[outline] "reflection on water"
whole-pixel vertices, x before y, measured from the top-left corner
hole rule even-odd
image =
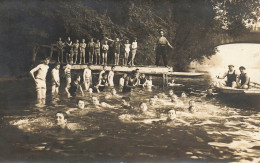
[[[164,90],[160,87],[155,87],[151,93],[141,89],[137,89],[130,93],[123,95],[131,98],[131,105],[137,109],[140,102],[146,102],[148,105],[148,109],[153,107],[160,116],[131,118],[131,116],[138,116],[138,114],[121,108],[121,99],[105,98],[107,93],[96,94],[100,100],[116,107],[114,108],[96,108],[91,104],[91,100],[88,94],[85,98],[87,111],[82,114],[76,111],[69,116],[68,122],[74,130],[63,130],[55,127],[54,118],[57,111],[66,111],[71,108],[75,108],[76,99],[67,99],[65,93],[53,99],[49,98],[44,106],[35,106],[34,89],[31,85],[30,81],[26,79],[15,81],[2,83],[3,87],[1,94],[6,100],[1,102],[1,112],[3,123],[1,123],[0,144],[0,154],[2,159],[8,160],[12,159],[19,160],[65,160],[71,158],[89,160],[137,161],[186,160],[200,159],[201,160],[212,160],[231,161],[246,160],[249,162],[255,162],[259,161],[260,150],[260,135],[259,131],[260,117],[258,110],[259,105],[238,103],[222,97],[210,98],[205,97],[205,91],[211,82],[211,77],[207,74],[203,77],[191,79],[183,78],[176,78],[174,82],[184,84],[184,87],[172,87],[179,98],[183,91],[189,97],[182,99],[184,106],[176,108],[171,101],[160,101],[159,105],[154,106],[150,106],[148,100],[155,95],[163,92],[167,93],[169,88]],[[171,120],[167,120],[166,110],[176,109],[176,119]],[[197,110],[194,114],[187,111],[190,100],[194,100]],[[160,83],[162,79],[154,77],[154,83]]]

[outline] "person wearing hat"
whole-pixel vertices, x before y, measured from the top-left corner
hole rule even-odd
[[[167,44],[170,48],[174,48],[172,46],[164,36],[164,32],[161,28],[161,30],[159,30],[160,36],[157,40],[156,43],[156,48],[153,49],[156,50],[156,63],[154,63],[158,66],[159,66],[160,56],[164,57],[163,58],[164,64],[164,66],[168,66],[168,61],[166,51]]]
[[[245,72],[246,68],[244,66],[240,66],[239,69],[240,70],[240,74],[237,79],[237,87],[243,89],[247,89],[249,88],[250,80],[250,79],[247,73]],[[241,82],[241,83],[238,82],[242,81]]]
[[[225,79],[223,78],[227,77],[227,81],[225,81],[224,85],[228,87],[232,87],[232,88],[236,87],[236,81],[238,74],[237,75],[234,69],[234,65],[228,65],[228,69],[229,69],[222,77],[218,76],[216,77],[219,79]],[[219,83],[220,87],[223,87],[223,84],[221,80]]]

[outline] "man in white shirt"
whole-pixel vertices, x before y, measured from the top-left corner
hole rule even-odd
[[[37,97],[37,99],[45,99],[46,97],[46,78],[49,67],[48,65],[50,60],[51,59],[47,58],[45,59],[43,64],[40,64],[36,67],[31,70],[30,73],[36,85]],[[34,73],[37,72],[37,74],[35,78]]]

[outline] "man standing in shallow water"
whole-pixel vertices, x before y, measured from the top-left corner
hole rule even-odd
[[[36,85],[37,99],[45,99],[46,97],[46,78],[49,67],[48,65],[50,60],[51,59],[47,58],[45,59],[43,64],[40,64],[36,67],[31,70],[30,73],[32,77],[33,78]],[[34,74],[36,72],[38,72],[35,78]]]

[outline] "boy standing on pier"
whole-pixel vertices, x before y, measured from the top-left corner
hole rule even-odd
[[[92,64],[93,64],[93,61],[94,51],[95,44],[92,37],[89,43],[88,42],[89,54],[89,63]]]
[[[117,36],[116,40],[113,40],[106,37],[106,39],[113,42],[113,47],[114,53],[115,63],[114,61],[115,65],[119,65],[119,60],[120,52],[121,42]]]
[[[73,50],[75,58],[74,64],[76,64],[78,55],[79,45],[79,40],[76,40],[76,43],[74,43],[73,48]],[[72,56],[72,60],[73,62],[73,58]]]
[[[103,61],[102,64],[105,65],[107,64],[107,54],[109,49],[109,45],[107,44],[107,40],[105,40],[104,44],[102,46],[102,57]]]
[[[64,44],[61,39],[61,37],[59,37],[59,39],[56,44],[58,52],[58,58],[57,56],[58,60],[56,61],[63,63],[63,50]],[[60,60],[61,58],[61,62]]]
[[[82,63],[82,59],[83,59],[83,64],[85,64],[85,50],[86,46],[85,39],[82,39],[82,43],[80,43],[80,63],[78,64],[81,64]]]
[[[31,70],[30,73],[36,85],[37,99],[42,100],[40,99],[45,99],[46,97],[46,78],[49,67],[48,65],[50,60],[51,59],[47,58],[45,59],[43,64],[40,64],[36,67]],[[35,78],[34,74],[36,72],[38,72]]]
[[[65,47],[66,59],[66,63],[69,63],[69,59],[71,54],[72,40],[71,42],[70,38],[69,36],[65,43]]]

